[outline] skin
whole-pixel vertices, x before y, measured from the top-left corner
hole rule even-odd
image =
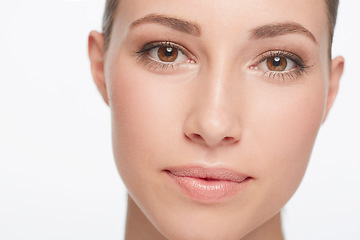
[[[89,53],[94,81],[111,111],[114,155],[119,172],[128,190],[129,198],[126,233],[126,239],[283,239],[281,231],[280,210],[295,192],[304,175],[317,133],[335,99],[344,62],[340,56],[329,62],[328,52],[329,42],[324,1],[265,0],[208,1],[178,0],[167,1],[159,0],[121,0],[115,19],[110,45],[106,52],[103,51],[103,34],[93,31],[89,37]],[[193,200],[174,187],[163,170],[177,166],[193,166],[225,168],[235,170],[253,178],[237,195],[215,203],[205,203]],[[148,64],[139,61],[136,53],[147,43],[156,41],[170,41],[186,48],[190,54],[193,63],[182,62],[174,68],[154,69]],[[279,49],[293,53],[304,59],[309,67],[306,73],[292,79],[270,76],[268,70],[262,68],[256,57],[268,51]],[[263,25],[289,21],[301,24],[315,36],[317,43],[300,32],[256,40],[250,38],[250,30]],[[200,37],[188,34],[157,23],[148,23],[129,28],[131,23],[149,14],[161,14],[196,23],[201,30]]]

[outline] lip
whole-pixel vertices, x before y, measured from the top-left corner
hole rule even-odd
[[[170,178],[174,184],[178,186],[184,194],[196,201],[204,203],[217,203],[223,201],[232,197],[239,193],[247,184],[252,178],[239,172],[223,168],[214,168],[192,167],[178,167],[164,170]]]

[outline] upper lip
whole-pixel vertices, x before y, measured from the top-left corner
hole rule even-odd
[[[165,170],[169,173],[177,177],[186,177],[204,179],[208,180],[227,181],[237,182],[240,183],[250,177],[246,175],[233,170],[228,169],[224,168],[215,168],[193,167],[175,167]]]

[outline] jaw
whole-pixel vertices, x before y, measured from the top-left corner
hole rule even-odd
[[[128,194],[128,202],[126,223],[126,227],[125,240],[141,239],[158,240],[165,240],[168,238],[165,238],[144,214],[131,197]],[[260,226],[246,235],[245,237],[241,238],[241,240],[256,240],[260,239],[275,240],[282,240],[284,239],[282,231],[281,222],[281,217],[279,212],[277,214]],[[222,239],[217,236],[216,239]]]

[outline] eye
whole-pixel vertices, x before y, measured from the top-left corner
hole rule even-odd
[[[263,53],[259,55],[253,60],[255,64],[250,66],[250,69],[254,70],[257,72],[264,73],[261,75],[270,79],[278,79],[283,81],[290,80],[294,80],[303,76],[303,74],[308,74],[307,70],[313,66],[308,66],[304,60],[296,54],[287,51],[279,50],[270,50],[270,51]]]
[[[138,62],[147,67],[149,70],[164,73],[168,73],[180,71],[188,69],[194,69],[195,63],[196,65],[195,56],[191,52],[181,45],[176,43],[170,42],[150,42],[141,47],[139,51],[135,52],[138,57],[137,58]]]
[[[160,60],[164,62],[172,62],[176,60],[179,54],[179,50],[176,49],[172,47],[158,47],[157,51],[157,55],[159,59]]]
[[[261,62],[259,63],[257,67],[261,69],[266,71],[279,72],[289,71],[295,68],[297,68],[297,64],[293,61],[286,57],[282,56],[271,56],[269,57],[268,57]]]
[[[148,52],[149,57],[153,58],[153,59],[164,63],[187,62],[189,59],[181,50],[173,46],[160,46],[150,49]]]

